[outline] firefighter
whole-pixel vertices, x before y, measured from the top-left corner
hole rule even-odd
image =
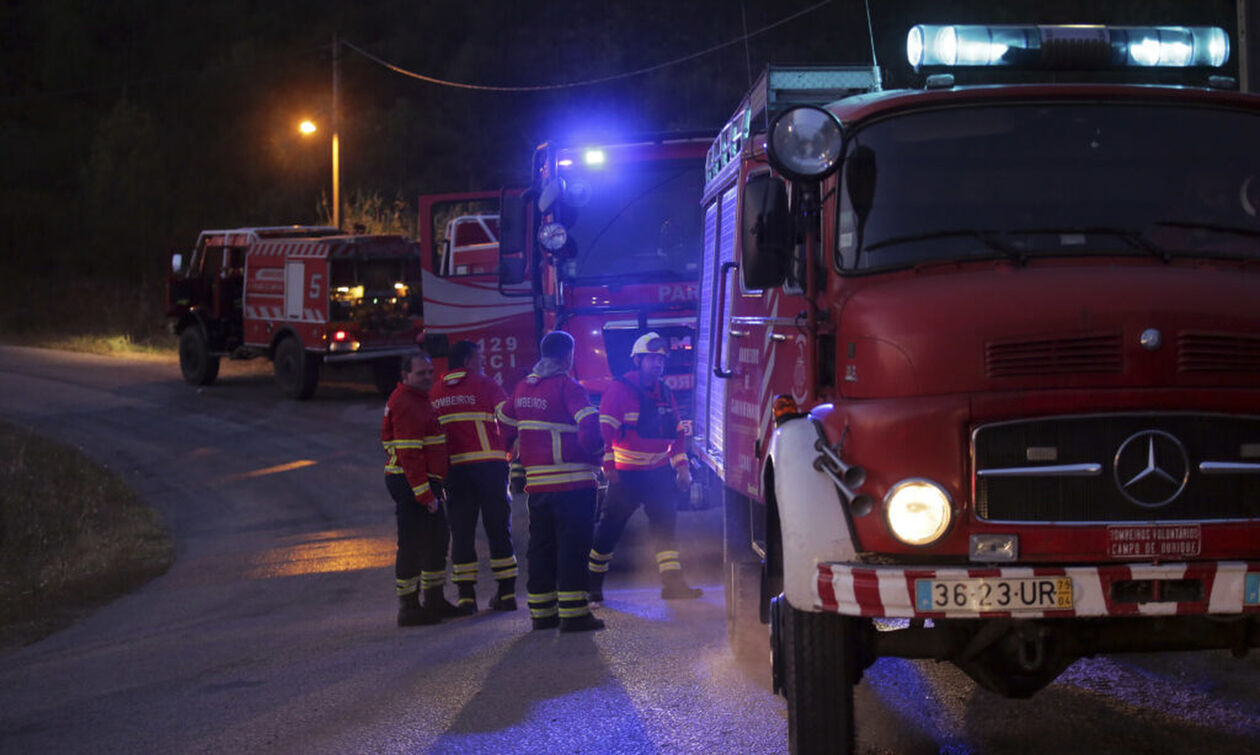
[[[650,331],[636,340],[630,353],[635,369],[616,379],[602,398],[599,420],[606,450],[602,469],[609,482],[589,556],[590,600],[596,603],[603,602],[602,585],[615,547],[631,514],[642,504],[647,517],[662,586],[662,599],[688,599],[700,597],[702,590],[688,586],[683,576],[676,538],[675,488],[686,491],[690,486],[690,473],[674,398],[662,379],[668,349],[658,334]]]
[[[445,570],[449,532],[439,499],[441,483],[448,465],[445,441],[428,395],[433,383],[434,370],[428,354],[418,350],[401,359],[401,380],[388,399],[381,427],[381,439],[387,454],[386,486],[396,505],[397,534],[396,571],[396,593],[399,599],[398,626],[408,626],[438,623],[442,618],[457,615],[456,608],[444,598]],[[418,594],[423,589],[423,605]]]
[[[447,513],[450,525],[453,580],[458,590],[457,609],[464,614],[475,614],[478,562],[475,540],[476,525],[480,514],[490,549],[490,567],[497,584],[496,594],[489,601],[489,608],[501,611],[516,611],[515,586],[518,569],[511,536],[511,503],[508,497],[508,464],[496,417],[507,398],[497,382],[484,374],[482,353],[476,344],[465,340],[454,344],[448,356],[449,370],[436,385],[431,396],[446,442],[451,465],[444,485],[447,496]]]
[[[597,474],[603,449],[597,414],[584,388],[566,373],[572,368],[574,341],[569,334],[557,331],[547,334],[540,343],[541,358],[527,377],[519,383],[500,415],[508,448],[519,439],[519,454],[526,473],[525,489],[528,494],[529,530],[527,592],[533,629],[559,628],[563,633],[603,629],[605,622],[593,616],[588,605],[586,555],[591,545],[597,490]]]

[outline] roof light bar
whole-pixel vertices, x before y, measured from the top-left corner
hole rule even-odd
[[[923,67],[998,66],[1054,68],[1157,67],[1219,67],[1229,60],[1230,45],[1227,33],[1220,27],[1116,27],[1089,25],[996,26],[970,25],[916,25],[910,29],[907,38],[907,59],[916,70]]]

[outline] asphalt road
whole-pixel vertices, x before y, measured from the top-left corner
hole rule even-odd
[[[326,381],[312,402],[281,399],[263,366],[226,364],[218,385],[196,391],[183,383],[174,364],[0,346],[0,417],[81,448],[125,478],[165,518],[175,540],[176,560],[169,573],[38,644],[0,652],[0,753],[208,752],[775,753],[787,750],[784,704],[770,692],[767,667],[737,665],[724,641],[718,512],[684,512],[680,519],[683,559],[706,594],[699,601],[661,602],[650,574],[633,567],[650,561],[641,514],[633,519],[609,577],[605,632],[577,635],[530,631],[527,612],[480,614],[435,626],[400,629],[394,625],[392,506],[382,484],[378,429],[383,402],[364,383]],[[1223,652],[1105,657],[1080,661],[1031,701],[1011,701],[986,693],[949,665],[884,659],[871,668],[857,691],[859,750],[884,753],[1156,752],[1187,753],[1260,752],[1260,655],[1238,660]],[[525,518],[518,500],[515,521],[519,555],[524,553]]]

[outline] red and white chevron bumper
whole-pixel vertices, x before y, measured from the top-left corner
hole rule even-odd
[[[1058,567],[915,568],[834,563],[819,563],[815,589],[815,607],[824,611],[856,616],[919,618],[974,618],[1007,617],[1034,618],[1232,614],[1260,612],[1260,562],[1222,561],[1195,563],[1134,564]]]

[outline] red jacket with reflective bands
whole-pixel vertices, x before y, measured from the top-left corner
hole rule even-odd
[[[567,374],[558,373],[543,377],[533,373],[518,384],[511,399],[504,406],[499,418],[504,430],[504,441],[509,446],[519,438],[519,455],[526,472],[526,490],[531,493],[552,492],[595,487],[603,449],[596,409],[591,404],[585,389]]]
[[[678,413],[673,396],[659,379],[651,389],[642,389],[637,371],[631,371],[612,383],[602,398],[599,419],[605,445],[604,469],[641,471],[660,468],[668,464],[677,467],[687,464],[682,435],[676,424]],[[673,435],[669,437],[643,437],[640,432],[641,411],[644,407],[674,420]]]
[[[497,419],[497,413],[506,400],[506,394],[494,379],[480,373],[470,373],[466,370],[460,369],[445,374],[429,395],[445,437],[451,466],[488,461],[505,461],[506,454]]]
[[[427,394],[400,382],[387,401],[381,429],[381,440],[387,453],[386,474],[404,474],[418,501],[427,505],[435,499],[429,483],[430,477],[440,481],[445,477],[448,465],[444,436]]]

